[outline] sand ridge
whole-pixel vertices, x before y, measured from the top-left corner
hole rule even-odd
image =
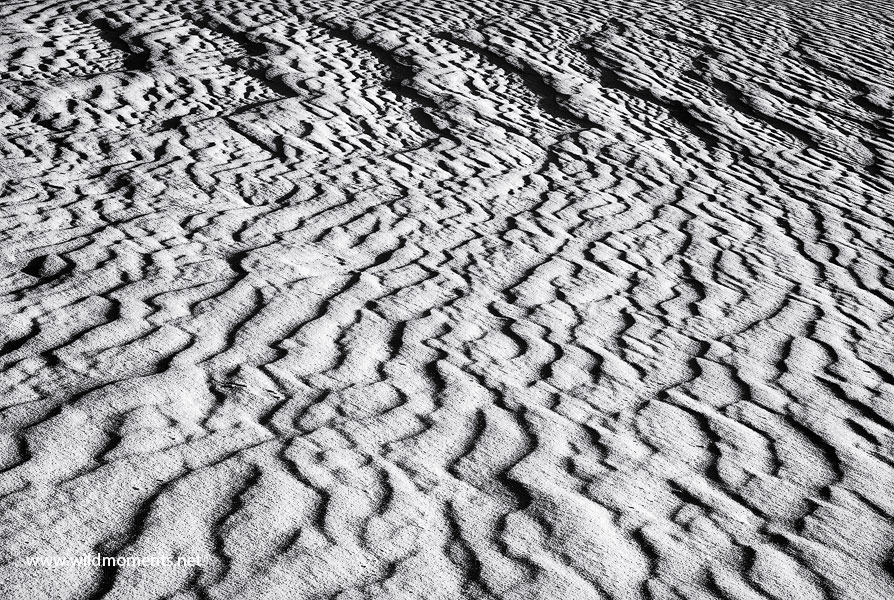
[[[894,369],[892,265],[894,258],[894,31],[886,2],[575,2],[122,0],[28,2],[0,6],[0,573],[4,598],[358,599],[362,598],[881,600],[894,597]],[[25,557],[87,555],[201,557],[200,566],[28,567]]]

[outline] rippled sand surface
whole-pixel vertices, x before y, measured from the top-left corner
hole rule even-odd
[[[882,600],[894,598],[894,10],[889,2],[439,1],[5,1],[0,8],[0,580],[4,599],[130,599]],[[198,564],[28,566],[29,557],[188,557]]]

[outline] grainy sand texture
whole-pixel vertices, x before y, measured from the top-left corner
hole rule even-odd
[[[207,0],[5,1],[0,8],[0,596],[5,600],[456,599],[559,600],[891,600],[894,594],[894,9],[890,2],[563,0]],[[139,563],[148,557],[168,557],[167,565]]]

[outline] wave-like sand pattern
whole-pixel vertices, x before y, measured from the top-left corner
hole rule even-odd
[[[6,2],[0,9],[0,366],[0,573],[4,598],[177,599],[575,599],[882,600],[894,597],[894,53],[893,7],[885,2],[403,1],[110,1]],[[92,555],[204,557],[201,566],[63,568],[25,567],[24,557]]]

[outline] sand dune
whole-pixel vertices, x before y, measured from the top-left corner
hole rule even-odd
[[[6,1],[0,9],[0,417],[0,576],[3,599],[419,599],[882,600],[894,597],[894,32],[886,2],[404,1]],[[189,557],[195,564],[34,565],[34,557]]]

